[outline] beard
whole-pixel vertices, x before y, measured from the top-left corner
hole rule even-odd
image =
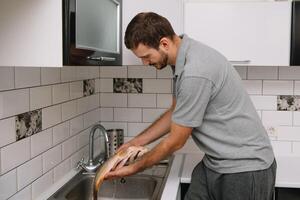
[[[160,49],[159,51],[161,58],[158,62],[154,63],[150,63],[150,65],[155,67],[155,68],[160,70],[164,68],[168,65],[168,55],[162,51]]]

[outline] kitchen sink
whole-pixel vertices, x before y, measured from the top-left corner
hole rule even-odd
[[[155,200],[159,199],[165,182],[165,178],[169,170],[170,163],[164,163],[155,166],[143,172],[136,175],[131,176],[120,179],[104,181],[98,193],[98,200]],[[93,192],[93,186],[94,174],[87,174],[80,172],[48,199],[49,200],[92,200]]]

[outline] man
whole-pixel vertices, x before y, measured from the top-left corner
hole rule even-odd
[[[132,145],[146,145],[168,133],[166,137],[162,139],[160,143],[138,161],[130,165],[117,168],[108,174],[106,178],[122,177],[136,173],[158,162],[182,147],[190,136],[205,154],[204,158],[194,169],[190,186],[185,199],[190,200],[221,200],[271,200],[275,181],[276,165],[272,148],[267,134],[247,93],[243,87],[239,75],[227,60],[215,50],[190,38],[186,35],[180,36],[176,35],[167,19],[154,13],[140,13],[132,19],[127,28],[125,35],[125,45],[129,49],[147,65],[151,65],[160,70],[169,65],[173,68],[174,75],[173,102],[171,108],[167,111],[147,129],[130,141],[121,147],[121,149],[127,148]]]

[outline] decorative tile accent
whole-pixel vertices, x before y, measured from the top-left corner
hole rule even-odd
[[[16,121],[16,135],[17,141],[30,136],[41,131],[42,129],[42,111],[41,109],[37,109],[39,110],[32,111],[18,115],[17,115],[15,119]]]
[[[83,92],[84,96],[89,96],[95,93],[95,79],[86,79],[88,80],[83,80]]]
[[[281,96],[277,96],[277,110],[282,111],[300,111],[300,96],[284,95],[279,95]]]
[[[143,91],[143,79],[139,78],[114,78],[113,83],[113,91],[116,93],[142,93]]]

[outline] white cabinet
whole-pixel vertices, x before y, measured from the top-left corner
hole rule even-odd
[[[140,12],[154,12],[159,14],[167,18],[171,23],[176,34],[183,34],[183,13],[182,0],[150,0],[152,1],[146,0],[123,0],[123,16],[122,37],[124,38],[125,31],[128,24],[134,16]],[[143,65],[140,59],[136,58],[134,54],[129,50],[125,46],[123,40],[123,65]]]
[[[192,0],[186,0],[184,3],[184,32],[191,37],[200,41],[216,49],[224,55],[236,65],[251,65],[266,66],[270,65],[281,66],[288,66],[290,58],[291,3],[287,1],[283,2],[223,2],[203,2]]]
[[[0,5],[0,66],[21,66],[54,67],[62,67],[62,0],[1,0]]]

